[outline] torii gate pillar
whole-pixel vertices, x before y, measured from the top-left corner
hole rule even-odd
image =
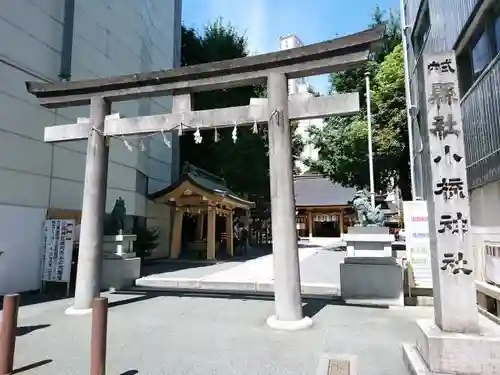
[[[92,97],[90,108],[91,119],[93,127],[89,133],[86,160],[85,179],[83,197],[79,255],[77,269],[77,275],[74,305],[66,310],[67,314],[77,315],[87,313],[91,311],[93,298],[100,296],[102,257],[102,244],[104,227],[109,149],[104,132],[105,117],[110,113],[110,103],[101,97]]]
[[[296,330],[306,328],[312,325],[312,320],[308,317],[303,318],[302,311],[301,290],[297,238],[295,220],[295,206],[292,163],[292,150],[288,111],[288,85],[286,75],[281,73],[270,73],[267,81],[269,116],[268,132],[269,136],[270,182],[272,222],[274,282],[275,304],[275,314],[267,319],[267,324],[273,328],[287,330]]]

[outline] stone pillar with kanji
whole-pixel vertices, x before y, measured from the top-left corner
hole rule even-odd
[[[423,141],[427,147],[423,157],[430,175],[426,186],[434,302],[434,319],[417,320],[416,345],[403,344],[403,358],[411,373],[442,374],[468,374],[497,375],[500,367],[500,328],[479,315],[477,306],[473,249],[471,243],[471,230],[469,196],[467,181],[464,139],[455,56],[453,52],[423,55],[425,103],[420,103],[425,125]]]
[[[476,303],[476,290],[473,266],[474,262],[470,236],[470,212],[466,172],[465,151],[458,90],[458,81],[454,53],[424,56],[425,91],[427,102],[427,135],[428,143],[431,185],[427,187],[427,197],[429,218],[432,268],[433,273],[435,322],[443,331],[456,332],[478,332],[478,317]]]

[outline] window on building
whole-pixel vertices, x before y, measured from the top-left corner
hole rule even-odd
[[[149,180],[147,176],[143,173],[137,170],[136,173],[136,192],[141,195],[146,196],[148,195],[148,184]]]
[[[488,66],[496,57],[500,52],[500,3],[495,2],[490,9],[486,10],[481,20],[478,24],[472,38],[457,57],[459,72],[460,85],[462,94],[468,91],[473,84],[481,75]]]
[[[413,128],[417,130],[414,134],[414,149],[418,155],[419,154],[422,153],[423,149],[423,139],[424,131],[422,127],[421,118],[421,112],[419,111],[415,117],[413,121],[414,121],[414,125],[412,124]]]
[[[431,24],[429,7],[428,5],[428,1],[425,1],[425,4],[422,5],[422,10],[416,22],[412,37],[412,43],[415,55],[416,57],[421,53],[428,35],[430,31]]]
[[[473,80],[477,79],[481,74],[487,66],[491,60],[490,43],[487,32],[486,31],[479,35],[479,38],[476,43],[471,49],[471,59]]]
[[[495,24],[495,31],[496,47],[497,51],[500,51],[500,12],[496,15]],[[500,8],[500,4],[498,7]]]

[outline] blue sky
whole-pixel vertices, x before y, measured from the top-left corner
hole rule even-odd
[[[201,30],[204,26],[222,16],[224,22],[229,22],[248,38],[250,52],[259,53],[273,52],[279,48],[279,37],[295,33],[304,44],[314,43],[363,30],[370,23],[372,11],[377,4],[383,9],[399,9],[399,0],[183,0],[183,21],[186,26]],[[309,78],[309,82],[316,90],[326,93],[328,86],[326,77]]]

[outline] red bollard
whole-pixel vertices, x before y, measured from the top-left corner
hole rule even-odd
[[[3,311],[0,332],[0,374],[3,375],[11,374],[13,370],[13,366],[15,347],[19,302],[20,298],[19,294],[13,294],[9,295],[5,295],[3,299]]]
[[[108,300],[107,298],[100,297],[93,300],[92,321],[91,344],[91,354],[90,375],[105,375],[106,369],[106,357],[107,335]]]

